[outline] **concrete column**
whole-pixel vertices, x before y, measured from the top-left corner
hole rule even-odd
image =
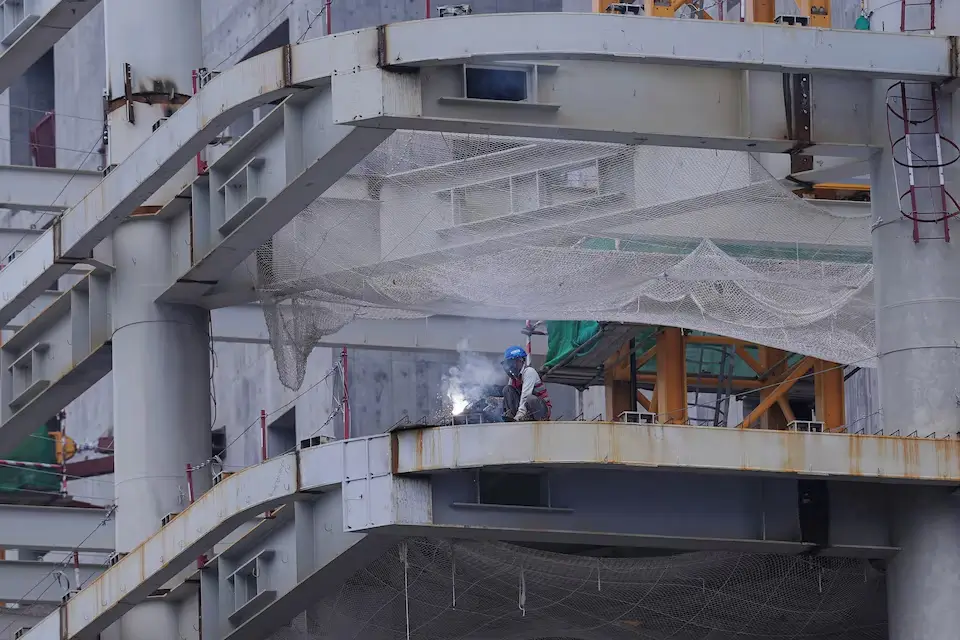
[[[896,488],[891,521],[893,543],[902,549],[888,565],[887,584],[889,640],[937,640],[956,636],[960,623],[960,581],[957,577],[960,572],[960,497],[951,495],[951,489],[902,486]]]
[[[157,531],[165,514],[181,511],[189,504],[185,465],[201,463],[211,455],[210,347],[207,311],[193,307],[155,304],[155,300],[171,281],[173,248],[168,223],[149,216],[174,196],[197,172],[192,162],[136,212],[141,215],[121,226],[113,236],[115,271],[112,286],[114,416],[116,457],[117,551],[129,552]],[[152,134],[155,123],[173,114],[192,94],[192,71],[202,65],[200,3],[195,0],[104,0],[108,86],[110,94],[108,164],[120,164]],[[160,600],[137,605],[109,630],[108,636],[125,640],[169,640],[181,637],[177,606]],[[193,473],[195,496],[210,488],[209,472]]]
[[[873,158],[871,170],[872,231],[881,426],[887,434],[897,430],[904,436],[916,430],[918,436],[955,437],[960,429],[960,324],[957,320],[960,309],[960,247],[957,235],[950,244],[939,238],[914,242],[912,222],[901,215],[891,150],[886,135],[885,95],[892,81],[877,81],[874,96],[874,129],[882,151]],[[891,502],[890,519],[893,543],[902,549],[888,565],[887,586],[890,640],[937,640],[955,635],[960,625],[960,580],[960,499],[951,495],[950,490],[930,487],[897,487]],[[951,101],[944,96],[941,104],[944,128],[949,136]],[[942,225],[922,224],[921,236],[942,236]],[[914,147],[915,152],[926,158],[932,150]],[[906,188],[906,180],[898,174],[901,191]],[[960,221],[954,219],[954,230],[960,234]],[[917,178],[922,184],[929,176]],[[958,188],[948,180],[948,187]]]

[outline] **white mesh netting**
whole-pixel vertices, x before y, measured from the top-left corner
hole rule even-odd
[[[283,384],[296,389],[302,383],[307,355],[321,336],[334,332],[355,318],[393,318],[440,314],[513,319],[597,319],[671,325],[726,335],[838,362],[870,365],[874,343],[869,211],[845,213],[800,198],[777,182],[753,155],[736,152],[398,131],[257,252],[258,285]]]
[[[588,640],[744,640],[883,640],[887,637],[884,576],[865,561],[852,559],[711,552],[688,553],[666,557],[612,558],[552,553],[501,543],[408,539],[377,559],[271,636],[271,640],[423,640],[533,640],[546,638]]]

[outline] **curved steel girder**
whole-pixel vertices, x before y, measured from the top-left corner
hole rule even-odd
[[[684,470],[738,475],[762,473],[790,477],[813,477],[828,480],[858,480],[956,485],[960,480],[960,442],[949,440],[660,425],[578,422],[477,424],[452,427],[412,428],[378,436],[331,443],[280,456],[236,474],[218,484],[26,635],[27,640],[91,639],[252,516],[309,494],[341,487],[345,507],[343,527],[348,533],[407,525],[421,527],[415,535],[446,535],[443,523],[433,523],[421,480],[425,475],[462,469],[532,467]],[[409,478],[416,487],[410,500],[392,500],[392,492]]]

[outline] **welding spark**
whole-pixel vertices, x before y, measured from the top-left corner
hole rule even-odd
[[[468,405],[469,403],[463,394],[459,392],[450,392],[449,397],[452,408],[452,415],[460,415]]]

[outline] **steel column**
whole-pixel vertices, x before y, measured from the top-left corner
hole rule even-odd
[[[662,329],[657,335],[656,350],[656,391],[659,422],[666,424],[687,424],[687,386],[685,340],[681,329],[669,327]]]
[[[184,466],[203,462],[211,455],[209,430],[211,424],[209,314],[199,308],[158,305],[154,301],[169,284],[176,253],[171,242],[169,224],[159,219],[129,222],[115,231],[113,238],[116,272],[112,284],[115,456],[117,515],[117,552],[130,552],[159,529],[163,516],[186,507]],[[109,165],[122,163],[190,97],[192,72],[202,65],[200,4],[194,0],[105,0],[105,24],[109,98]],[[141,604],[124,615],[115,628],[121,640],[166,640],[179,637],[178,608],[166,602],[154,601]],[[134,213],[149,215],[175,196],[196,176],[196,164],[191,162]],[[210,475],[199,473],[193,478],[198,496],[209,487]]]
[[[892,152],[888,145],[873,158],[871,168],[871,203],[874,226],[872,234],[875,275],[876,325],[881,416],[884,432],[916,433],[921,439],[955,437],[960,428],[960,385],[957,374],[960,363],[960,324],[956,323],[960,302],[960,278],[955,277],[960,264],[960,246],[943,238],[913,240],[913,223],[901,214]],[[889,565],[887,584],[890,640],[933,640],[953,635],[960,626],[960,583],[956,578],[960,571],[960,503],[948,491],[902,486],[892,504],[893,542],[903,549]],[[874,127],[885,135],[887,113],[879,96],[885,95],[892,82],[875,82]],[[920,157],[930,157],[924,141],[919,139],[911,148]],[[942,114],[951,113],[950,96],[943,96]],[[923,227],[921,236],[940,236]]]

